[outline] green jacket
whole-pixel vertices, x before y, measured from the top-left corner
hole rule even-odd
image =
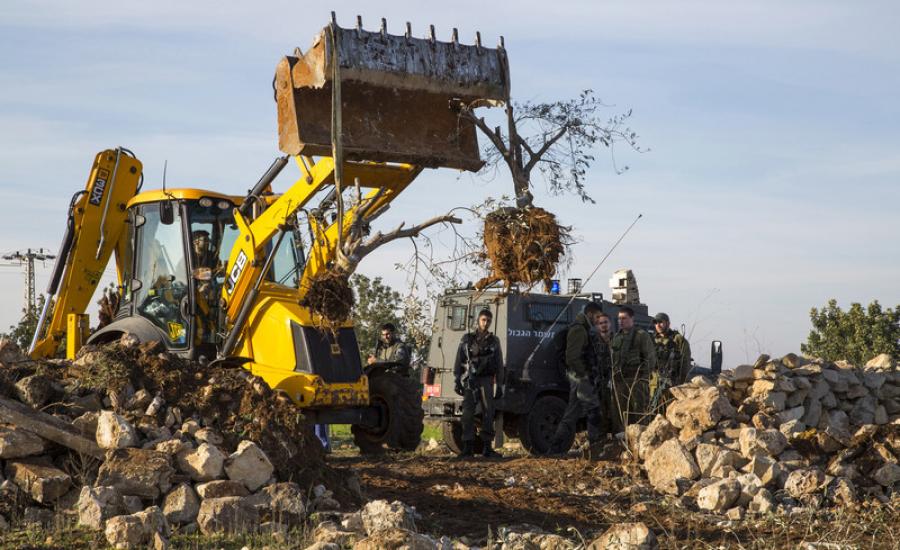
[[[654,342],[657,353],[657,363],[660,369],[667,369],[675,384],[683,383],[691,367],[691,351],[689,343],[684,336],[677,331],[670,329],[664,334],[654,333]]]
[[[620,330],[612,339],[610,344],[613,358],[613,367],[624,372],[633,372],[639,369],[644,370],[648,373],[656,371],[657,365],[657,355],[653,340],[649,333],[637,327],[627,331]]]
[[[397,339],[390,344],[387,344],[380,340],[378,341],[374,355],[377,363],[385,363],[396,364],[408,368],[411,362],[411,358],[409,348],[401,340]]]
[[[566,339],[565,361],[567,370],[580,377],[590,374],[596,364],[596,351],[594,345],[594,339],[593,330],[586,317],[583,313],[579,313],[568,329]]]

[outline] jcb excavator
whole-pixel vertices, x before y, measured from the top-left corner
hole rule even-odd
[[[362,452],[376,452],[384,447],[412,450],[419,444],[423,416],[418,385],[384,368],[363,369],[352,321],[334,331],[322,330],[314,315],[300,303],[315,276],[332,267],[342,235],[359,219],[368,221],[383,212],[426,166],[476,170],[481,166],[474,124],[458,117],[451,107],[456,101],[509,100],[509,81],[505,49],[459,44],[454,30],[452,43],[438,40],[417,38],[387,34],[383,19],[381,32],[340,28],[334,20],[319,33],[311,49],[281,59],[273,82],[278,113],[280,156],[245,197],[187,188],[141,191],[142,164],[123,147],[98,153],[85,188],[73,197],[69,210],[67,228],[47,292],[47,297],[29,353],[33,358],[52,356],[65,340],[67,357],[73,358],[82,345],[111,342],[128,333],[143,341],[160,341],[172,352],[191,359],[239,365],[264,379],[273,389],[285,391],[312,423],[353,423],[354,437]],[[86,309],[113,254],[118,277],[119,310],[112,323],[89,335]],[[272,193],[271,183],[292,157],[296,161],[301,177],[280,195]],[[342,193],[350,188],[366,191],[338,218],[331,214]],[[311,237],[306,251],[301,236],[306,229]]]

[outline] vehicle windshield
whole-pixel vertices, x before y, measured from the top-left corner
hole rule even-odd
[[[142,224],[139,228],[137,263],[135,269],[135,277],[140,283],[133,293],[138,313],[166,332],[171,348],[185,347],[187,343],[187,331],[186,320],[181,317],[181,302],[187,294],[188,278],[184,255],[184,246],[182,235],[181,212],[175,207],[174,212],[174,222],[167,225],[160,222],[160,206],[156,203],[141,207]]]

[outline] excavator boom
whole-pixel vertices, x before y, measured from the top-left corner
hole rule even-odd
[[[128,253],[128,247],[120,242],[127,219],[126,204],[138,191],[143,165],[126,148],[102,151],[95,157],[85,189],[74,196],[69,207],[66,230],[47,290],[45,303],[29,351],[31,358],[54,356],[62,340],[68,336],[66,355],[71,359],[87,336],[88,326],[86,310],[114,251],[117,251],[117,271],[121,284],[123,255]]]

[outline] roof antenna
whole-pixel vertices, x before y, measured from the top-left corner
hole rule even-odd
[[[167,160],[168,159],[164,160],[164,169],[162,181],[162,188],[164,195],[166,192],[166,182],[167,164]]]

